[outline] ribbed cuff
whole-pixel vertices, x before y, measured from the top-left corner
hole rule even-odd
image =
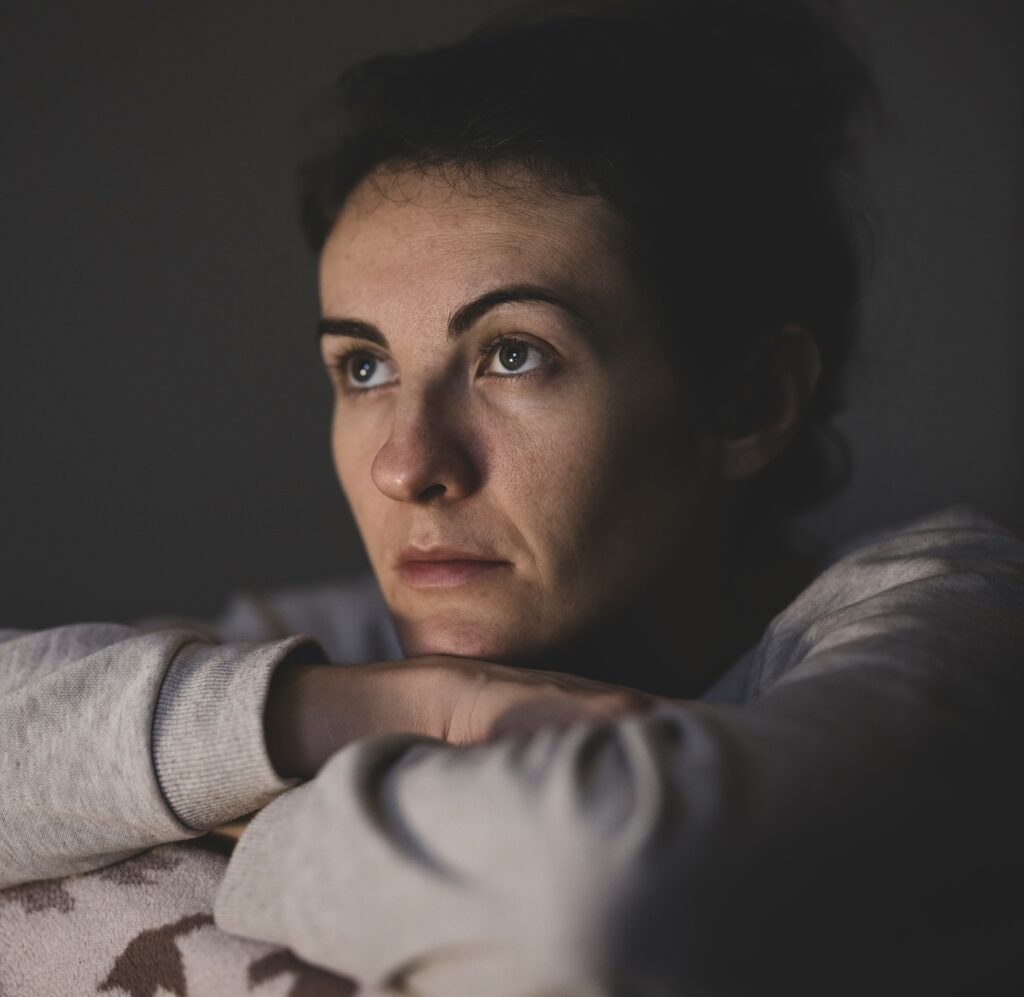
[[[157,779],[168,804],[180,820],[196,830],[206,830],[259,809],[298,780],[282,779],[273,767],[266,749],[264,719],[267,692],[274,669],[286,660],[327,661],[326,655],[315,641],[300,636],[270,643],[241,643],[214,645],[196,641],[185,646],[176,654],[165,675],[155,711],[152,733],[152,748]]]

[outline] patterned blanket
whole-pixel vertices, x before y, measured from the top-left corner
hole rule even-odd
[[[227,863],[231,841],[210,835],[194,841],[162,846],[96,872],[0,890],[0,997],[84,997],[95,994],[117,997],[245,997],[351,997],[358,990],[352,982],[306,964],[286,950],[226,934],[213,925],[212,903]]]

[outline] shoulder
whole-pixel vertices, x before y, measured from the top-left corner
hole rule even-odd
[[[756,697],[780,681],[855,662],[900,654],[900,660],[966,657],[967,649],[1005,658],[1024,653],[1024,540],[974,507],[958,505],[859,538],[835,550],[813,582],[770,623],[761,641],[744,660],[741,700]]]
[[[242,592],[233,597],[223,613],[211,626],[219,640],[227,641],[276,639],[294,634],[303,634],[316,638],[334,662],[351,663],[396,659],[402,656],[389,613],[373,576],[368,573],[362,575],[262,593]]]
[[[1024,562],[1024,538],[971,505],[955,505],[895,526],[862,534],[853,540],[837,547],[826,561],[827,572],[861,563],[901,563],[916,573],[954,568],[966,559],[973,560],[980,557],[994,564],[1007,561],[1018,569]]]

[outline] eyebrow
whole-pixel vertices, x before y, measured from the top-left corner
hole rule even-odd
[[[586,322],[584,315],[567,299],[541,286],[528,284],[517,284],[495,289],[485,293],[460,306],[449,316],[447,337],[450,342],[466,332],[489,311],[507,303],[538,302],[552,305],[562,310],[579,322]],[[326,317],[319,320],[317,326],[317,336],[336,335],[364,339],[387,349],[389,345],[386,337],[376,326],[360,320],[345,318]]]

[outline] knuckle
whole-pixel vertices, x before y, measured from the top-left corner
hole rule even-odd
[[[642,704],[638,697],[626,691],[620,690],[597,693],[596,699],[598,707],[605,711],[616,715],[635,711],[641,708]]]

